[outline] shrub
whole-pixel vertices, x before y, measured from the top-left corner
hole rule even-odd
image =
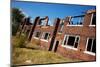
[[[14,38],[13,47],[18,47],[22,48],[25,47],[26,36],[27,35],[23,34],[19,37],[16,37]]]

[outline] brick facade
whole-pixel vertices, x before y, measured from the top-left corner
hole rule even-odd
[[[91,38],[96,39],[96,24],[93,25],[91,24],[93,17],[96,12],[95,10],[90,10],[84,15],[80,16],[76,16],[72,17],[71,16],[64,18],[66,19],[61,19],[59,18],[55,19],[54,24],[53,26],[48,25],[48,24],[49,19],[47,15],[45,18],[36,17],[33,24],[25,24],[25,21],[23,21],[23,25],[21,23],[21,27],[23,26],[23,28],[21,28],[21,31],[23,31],[25,29],[24,33],[25,32],[29,31],[28,32],[28,40],[32,42],[35,38],[35,40],[39,40],[40,44],[41,45],[43,49],[50,51],[53,51],[59,53],[64,56],[67,57],[75,58],[80,59],[86,61],[95,61],[96,59],[96,54],[95,50],[96,48],[93,44],[97,45],[96,44],[95,42],[94,44],[94,40],[91,40]],[[82,17],[84,18],[82,23],[72,24],[71,21],[72,18],[76,18],[78,17]],[[92,47],[89,47],[87,46],[89,39],[89,37],[92,43]],[[40,34],[38,33],[39,37],[35,37],[37,31],[38,32],[40,32]],[[41,22],[44,21],[45,23],[45,25],[42,25]],[[69,40],[70,42],[72,38],[72,43],[68,42]],[[90,49],[91,48],[91,51],[87,49]],[[66,44],[70,43],[69,44],[69,45]],[[65,46],[64,44],[65,41]],[[96,21],[94,22],[96,23]]]

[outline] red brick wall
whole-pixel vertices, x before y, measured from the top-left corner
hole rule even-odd
[[[58,27],[57,34],[56,35],[55,40],[58,40],[60,43],[57,49],[57,53],[59,53],[64,56],[67,57],[76,58],[86,61],[92,61],[96,60],[96,56],[91,55],[84,53],[86,46],[87,38],[90,37],[91,39],[91,37],[95,38],[96,36],[96,26],[88,26],[90,25],[92,13],[91,14],[90,12],[86,14],[84,18],[83,26],[67,26],[69,25],[69,21],[70,17],[68,17],[65,19],[63,31],[64,32],[60,33],[58,32],[60,29],[60,27]],[[46,49],[44,50],[48,50],[50,46],[52,35],[53,37],[53,31],[55,30],[55,26],[39,26],[37,24],[34,31],[40,31],[41,33],[46,32],[50,32],[50,40],[49,38],[48,42],[41,40],[42,34],[40,36],[40,42],[41,48]],[[79,44],[77,48],[79,50],[75,50],[67,48],[61,46],[65,35],[79,35],[80,37],[80,39]],[[34,39],[32,35],[32,40],[31,41]],[[34,36],[34,33],[33,34]]]

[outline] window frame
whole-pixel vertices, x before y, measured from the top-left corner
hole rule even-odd
[[[96,53],[92,52],[93,42],[93,40],[96,38],[89,38],[88,36],[86,43],[86,45],[84,53],[91,54],[89,55],[94,55],[94,57]],[[87,51],[88,43],[89,39],[92,39],[92,43],[91,50],[89,51]]]
[[[69,24],[65,26],[78,26],[82,27],[84,22],[84,16],[81,17],[72,18],[71,17],[70,22],[78,18],[79,18],[78,21],[81,22],[83,23],[81,24]]]
[[[92,24],[94,13],[92,13],[90,24],[89,26],[92,26],[94,27],[97,26]]]
[[[83,25],[72,25],[69,24],[65,26],[76,26],[83,27]]]
[[[41,32],[39,31],[35,31],[34,37],[35,39],[39,39],[40,35],[41,35]],[[39,34],[40,32],[39,37],[36,37],[37,32],[39,32]]]
[[[50,37],[48,34],[47,39],[44,39],[46,33],[50,34],[50,32],[43,32],[41,40],[44,41],[48,42],[49,39],[48,36]]]
[[[80,40],[80,36],[76,35],[77,36],[73,35],[65,35],[63,41],[62,46],[70,49],[77,50],[78,50],[78,48]],[[74,43],[73,46],[71,46],[67,44],[68,42],[68,40],[70,36],[75,37]],[[75,48],[75,44],[77,37],[79,38],[77,48]],[[66,44],[64,44],[65,38],[66,40]],[[66,38],[67,36],[67,40]]]

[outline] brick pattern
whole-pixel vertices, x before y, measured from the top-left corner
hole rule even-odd
[[[84,16],[83,24],[79,26],[72,26],[70,25],[70,21],[71,17],[70,16],[65,18],[65,19],[61,19],[57,18],[55,21],[53,26],[49,26],[48,23],[48,21],[49,19],[47,15],[45,18],[36,17],[35,21],[34,22],[32,26],[32,24],[30,25],[25,25],[25,20],[23,25],[20,25],[24,27],[21,29],[21,31],[24,30],[25,27],[25,30],[30,30],[29,34],[28,35],[28,40],[32,42],[34,39],[35,30],[36,31],[40,31],[41,33],[40,37],[39,38],[40,43],[41,47],[42,48],[46,50],[53,51],[53,47],[55,47],[54,43],[56,42],[54,41],[59,41],[59,42],[56,52],[59,53],[64,56],[67,57],[75,58],[80,59],[86,61],[94,61],[96,60],[96,56],[85,53],[84,52],[86,48],[87,39],[88,37],[92,38],[96,38],[96,26],[89,26],[91,21],[92,14],[97,11],[93,10],[89,10]],[[62,46],[62,45],[64,38],[64,37],[67,33],[67,35],[72,35],[76,36],[76,35],[80,36],[79,44],[77,48],[77,50],[70,49]],[[42,37],[42,33],[44,32],[49,32],[50,34],[49,40],[45,40],[41,39]],[[64,20],[64,24],[62,30],[62,32],[59,32],[61,28],[60,24],[61,22],[59,21],[63,21]],[[42,20],[44,20],[46,24],[45,26],[39,25],[41,23],[38,23]]]

